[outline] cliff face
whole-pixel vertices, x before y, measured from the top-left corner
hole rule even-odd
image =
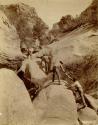
[[[64,33],[68,33],[74,30],[75,29],[80,28],[78,27],[85,25],[83,26],[87,25],[85,26],[89,25],[93,27],[94,27],[98,26],[98,0],[93,0],[93,1],[89,7],[79,15],[78,15],[74,18],[70,15],[63,16],[60,20],[60,21],[54,24],[52,29],[51,31],[54,35],[58,35],[59,36]]]
[[[9,20],[8,19],[3,12],[0,11],[0,68],[3,67],[12,68],[16,69],[17,67],[20,63],[22,58],[22,54],[20,50],[20,40],[18,36],[17,32],[14,26],[10,24]]]
[[[29,46],[33,46],[34,43],[36,38],[40,40],[42,44],[47,44],[48,40],[46,40],[46,43],[45,42],[44,40],[48,38],[47,37],[48,26],[43,22],[41,18],[39,18],[34,8],[32,7],[28,7],[30,6],[20,3],[19,4],[5,5],[4,6],[2,5],[1,4],[0,9],[4,12],[8,19],[9,19],[10,23],[14,25],[16,29],[18,34],[22,44],[24,42],[29,48]]]
[[[92,4],[84,11],[82,12],[80,16],[81,22],[82,23],[90,23],[94,25],[98,25],[98,0],[93,0]]]

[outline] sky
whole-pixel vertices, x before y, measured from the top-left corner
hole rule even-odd
[[[29,5],[35,7],[36,10],[38,14],[49,27],[51,28],[53,24],[59,21],[61,17],[66,15],[69,14],[73,15],[74,16],[81,13],[84,10],[91,4],[92,0],[0,0],[0,4],[7,4],[21,2]]]

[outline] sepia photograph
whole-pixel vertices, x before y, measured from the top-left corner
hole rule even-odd
[[[0,125],[98,125],[98,0],[0,0]]]

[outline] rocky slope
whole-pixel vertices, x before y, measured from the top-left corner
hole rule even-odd
[[[93,0],[93,1],[89,7],[79,15],[78,14],[75,18],[70,15],[63,16],[60,20],[60,21],[54,24],[52,29],[51,32],[55,35],[62,36],[62,35],[71,31],[81,26],[82,25],[86,26],[87,25],[89,24],[95,27],[97,27],[98,25],[98,0]]]
[[[21,41],[21,45],[23,43],[25,43],[27,47],[29,47],[33,46],[34,43],[36,38],[40,40],[41,44],[47,44],[49,42],[47,38],[48,27],[37,14],[35,10],[35,8],[29,6],[22,3],[18,3],[20,4],[3,5],[0,6],[0,10],[2,10],[5,14],[9,20],[11,24],[13,24],[14,25],[16,29],[18,34]]]

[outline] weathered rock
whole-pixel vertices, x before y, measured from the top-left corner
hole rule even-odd
[[[22,67],[21,65],[20,70],[21,70],[26,73],[25,74],[26,77],[31,79],[31,81],[35,84],[39,84],[37,85],[43,86],[45,80],[46,82],[47,78],[47,75],[43,72],[45,71],[42,71],[38,64],[38,61],[39,63],[40,59],[35,58],[33,54],[31,59],[30,57],[29,57],[22,62]]]
[[[88,108],[85,108],[79,111],[81,112],[78,113],[79,117],[79,120],[81,125],[97,125],[98,123],[98,117],[95,111],[87,107]]]
[[[96,103],[96,98],[95,100],[92,96],[85,94],[85,97],[89,106],[97,112],[98,108],[98,105]]]
[[[39,125],[76,125],[78,124],[77,119],[77,110],[75,102],[74,97],[71,91],[66,89],[63,85],[52,85],[42,90],[39,94],[35,99],[33,102],[33,107],[35,110],[36,124]]]
[[[21,81],[13,71],[6,69],[0,69],[0,125],[35,125],[34,120],[33,114],[32,103],[29,96],[28,92],[27,92],[23,82]]]
[[[19,64],[22,59],[22,54],[20,50],[20,40],[15,29],[13,25],[10,24],[7,18],[4,14],[4,13],[0,11],[0,67],[7,67],[16,69],[18,64]]]

